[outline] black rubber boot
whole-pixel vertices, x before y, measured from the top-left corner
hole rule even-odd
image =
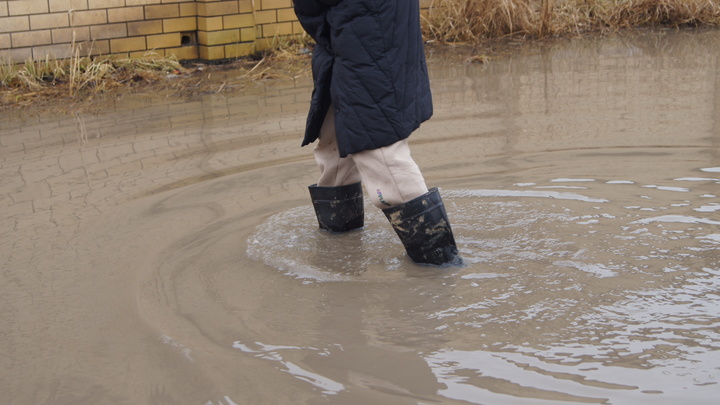
[[[437,188],[432,188],[425,194],[401,205],[383,209],[384,213],[403,244],[409,257],[416,263],[437,266],[462,265],[462,259],[459,255],[444,205]]]
[[[315,184],[309,186],[310,194],[319,225],[321,229],[337,233],[344,232],[363,227],[364,223],[364,206],[361,182],[352,184],[334,187],[322,187]]]

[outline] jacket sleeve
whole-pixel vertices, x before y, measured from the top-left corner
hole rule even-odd
[[[310,35],[317,44],[325,48],[330,49],[329,34],[329,27],[326,20],[326,16],[329,8],[342,0],[294,0],[293,4],[295,13],[304,30]]]

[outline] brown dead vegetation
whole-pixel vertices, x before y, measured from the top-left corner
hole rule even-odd
[[[475,42],[490,39],[517,37],[532,39],[546,38],[550,36],[565,36],[589,33],[607,33],[629,28],[668,27],[714,27],[720,25],[720,1],[716,0],[433,0],[428,10],[423,13],[424,33],[427,39],[450,43]]]

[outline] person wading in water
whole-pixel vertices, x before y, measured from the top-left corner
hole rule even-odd
[[[404,246],[409,257],[418,264],[441,266],[462,264],[443,202],[437,188],[428,189],[421,171],[411,156],[407,140],[411,133],[432,116],[432,99],[420,28],[419,0],[294,0],[294,10],[303,28],[316,42],[312,57],[314,87],[302,146],[318,141],[313,153],[321,173],[317,183],[308,187],[320,228],[332,232],[346,232],[364,226],[363,182],[374,206],[382,209]]]

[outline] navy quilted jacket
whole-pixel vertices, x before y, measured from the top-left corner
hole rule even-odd
[[[312,60],[314,87],[303,146],[315,141],[331,101],[334,105],[338,148],[341,157],[362,151],[386,146],[406,138],[432,115],[432,101],[420,29],[418,0],[294,0],[295,12],[302,26],[316,42]]]

